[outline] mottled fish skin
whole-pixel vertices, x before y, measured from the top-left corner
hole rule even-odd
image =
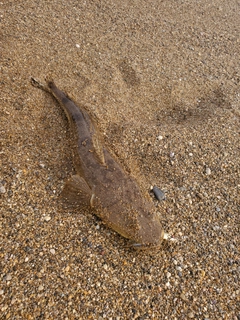
[[[53,94],[63,109],[67,116],[73,134],[75,147],[74,150],[74,160],[77,174],[67,181],[61,196],[67,200],[71,199],[94,208],[95,214],[103,220],[106,224],[124,237],[130,239],[134,249],[158,248],[163,240],[164,234],[159,217],[153,205],[141,192],[135,180],[126,173],[111,155],[101,142],[99,134],[95,125],[83,107],[79,108],[67,95],[57,88],[53,81],[49,81],[46,88],[38,86]]]

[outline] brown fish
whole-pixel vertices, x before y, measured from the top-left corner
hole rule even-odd
[[[166,236],[162,228],[159,216],[155,209],[154,205],[142,194],[135,180],[126,173],[111,155],[101,142],[96,127],[84,108],[79,108],[67,95],[57,88],[53,81],[48,81],[46,87],[32,77],[32,84],[52,94],[60,104],[64,111],[69,121],[73,135],[75,147],[74,154],[74,161],[77,174],[71,177],[66,183],[62,192],[62,197],[68,202],[77,202],[78,204],[91,206],[94,210],[95,214],[103,220],[105,224],[117,232],[124,237],[131,240],[132,246],[137,249],[154,248],[159,247],[162,241]]]

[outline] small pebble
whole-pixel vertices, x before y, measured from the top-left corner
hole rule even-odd
[[[44,219],[46,222],[50,221],[51,220],[51,216],[45,216]]]
[[[11,274],[7,274],[6,277],[6,281],[10,281],[12,278]]]
[[[175,155],[174,152],[170,152],[170,156],[172,159]]]
[[[51,248],[53,249],[50,249],[50,253],[55,254],[55,249]]]
[[[163,138],[163,136],[159,135],[157,138],[158,140],[162,140]]]
[[[165,200],[166,196],[165,198],[165,193],[156,186],[154,186],[152,190],[154,194],[157,199],[158,200],[160,201]]]
[[[4,290],[0,290],[0,295],[3,295],[4,294]]]
[[[65,269],[65,272],[69,272],[70,268],[69,264]]]
[[[0,193],[4,194],[6,191],[5,187],[2,185],[0,185]]]
[[[75,45],[77,46],[75,47],[80,48],[80,45],[78,44]]]
[[[38,287],[38,291],[42,291],[44,289],[43,285],[41,285]]]
[[[211,169],[207,167],[205,173],[207,174],[205,175],[210,175],[211,173]]]
[[[184,293],[181,293],[180,296],[181,299],[185,301],[187,301],[188,300]]]

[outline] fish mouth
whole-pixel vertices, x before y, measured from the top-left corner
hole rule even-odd
[[[168,239],[168,234],[163,231],[162,230],[160,237],[159,236],[159,241],[152,243],[131,243],[131,247],[137,250],[150,250],[159,249],[161,246],[163,240]]]
[[[152,250],[159,249],[161,245],[161,243],[155,244],[149,243],[151,244],[133,243],[132,242],[131,247],[134,248],[136,250]]]

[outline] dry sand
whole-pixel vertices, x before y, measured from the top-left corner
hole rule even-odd
[[[0,318],[7,319],[240,319],[239,300],[239,261],[240,117],[239,64],[240,35],[239,0],[195,1],[152,1],[10,0],[0,2],[1,120],[1,186],[1,247]],[[165,191],[167,200],[160,202],[152,198],[160,213],[165,230],[177,238],[177,243],[166,245],[156,252],[139,252],[127,248],[128,241],[106,227],[90,212],[64,209],[58,203],[57,199],[65,180],[73,171],[67,120],[56,101],[44,92],[32,87],[29,81],[30,75],[43,80],[48,75],[78,103],[84,104],[97,123],[106,145],[137,180],[143,190],[148,191],[153,184]]]

